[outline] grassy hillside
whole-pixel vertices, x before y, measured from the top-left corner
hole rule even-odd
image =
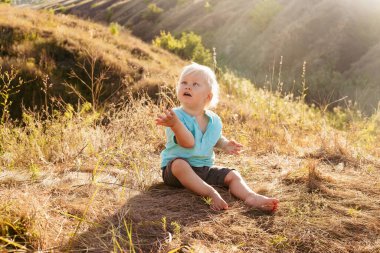
[[[51,12],[45,11],[42,16],[20,11],[15,14],[7,10],[7,6],[2,6],[2,14],[0,18],[0,62],[4,70],[9,70],[13,66],[26,83],[21,88],[20,94],[10,97],[14,101],[11,106],[12,118],[19,118],[21,114],[21,101],[26,108],[44,108],[46,101],[51,97],[60,97],[67,102],[76,103],[78,98],[72,88],[82,93],[82,102],[87,101],[92,102],[96,97],[99,103],[111,102],[119,97],[127,90],[151,89],[147,91],[153,96],[161,86],[167,86],[172,83],[178,70],[178,59],[159,49],[152,49],[133,36],[129,36],[127,31],[119,34],[121,27],[106,27],[60,15],[58,17]],[[94,96],[94,89],[85,86],[84,83],[91,83],[100,91]],[[47,82],[52,83],[52,87],[45,87]]]
[[[290,1],[270,0],[248,0],[230,1],[226,0],[194,1],[161,0],[149,1],[132,0],[126,1],[104,0],[75,1],[59,0],[40,5],[44,8],[53,8],[59,11],[73,14],[103,22],[116,22],[132,30],[132,33],[149,42],[163,30],[170,31],[175,34],[179,34],[183,31],[194,31],[201,35],[209,48],[217,47],[219,62],[228,67],[238,71],[263,87],[271,76],[273,69],[282,69],[282,79],[286,90],[295,93],[299,91],[303,62],[307,61],[307,74],[309,89],[308,101],[324,105],[348,95],[349,99],[345,100],[341,104],[351,99],[357,101],[366,112],[371,113],[378,107],[380,90],[378,70],[380,66],[377,46],[380,42],[380,4],[375,0],[355,1],[340,0],[336,1],[310,1],[294,0]]]
[[[218,189],[231,208],[223,212],[212,211],[205,200],[183,189],[176,189],[164,186],[160,177],[159,154],[164,146],[164,129],[155,125],[154,120],[157,114],[179,103],[173,97],[175,81],[181,68],[187,63],[168,53],[144,43],[123,30],[117,35],[113,29],[69,16],[57,15],[50,12],[15,8],[0,4],[1,48],[1,75],[9,74],[11,62],[18,73],[15,79],[34,80],[25,85],[39,85],[35,76],[49,75],[45,86],[53,88],[71,80],[65,73],[74,70],[83,82],[84,98],[78,100],[74,94],[66,94],[66,88],[47,92],[48,111],[23,108],[21,122],[6,121],[0,125],[0,251],[113,252],[374,252],[380,251],[380,203],[378,197],[380,193],[380,116],[378,112],[369,118],[363,117],[356,111],[336,109],[334,113],[320,110],[305,103],[304,96],[286,95],[257,88],[252,83],[229,72],[219,74],[221,101],[216,110],[223,120],[223,134],[244,144],[245,152],[237,158],[217,151],[217,164],[237,168],[250,186],[260,193],[275,196],[281,200],[279,211],[275,214],[268,214],[247,208],[224,189]],[[99,59],[101,66],[113,72],[102,83],[106,89],[115,82],[127,83],[112,100],[102,103],[85,94],[87,85],[91,86],[91,79],[85,79],[87,70],[91,72],[91,65],[77,66],[87,59]],[[65,95],[73,96],[74,106],[58,98]],[[48,60],[39,60],[44,51]],[[18,93],[17,98],[25,97],[28,93]],[[95,103],[99,102],[97,110],[93,110]],[[145,89],[148,93],[137,95]]]

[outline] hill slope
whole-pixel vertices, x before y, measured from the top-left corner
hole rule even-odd
[[[277,0],[261,1],[244,0],[232,1],[225,0],[203,1],[181,1],[171,0],[141,1],[137,0],[125,1],[106,0],[74,1],[61,0],[39,5],[43,8],[52,8],[83,17],[105,22],[117,22],[131,29],[133,34],[149,42],[163,30],[170,31],[176,34],[189,30],[194,31],[202,36],[207,47],[217,47],[219,62],[250,78],[257,84],[264,85],[264,80],[271,78],[273,66],[277,77],[281,55],[283,56],[282,67],[282,78],[286,90],[297,92],[300,88],[300,80],[302,72],[303,62],[308,62],[306,67],[309,89],[309,101],[324,104],[347,95],[358,102],[369,112],[378,105],[380,91],[379,74],[375,70],[380,68],[378,60],[379,56],[376,45],[380,44],[380,3],[374,0],[356,1],[343,0],[335,1],[304,1],[300,0],[284,1]],[[149,9],[149,3],[154,3],[162,12]]]
[[[20,118],[21,112],[21,102],[27,108],[41,108],[45,106],[45,97],[62,97],[66,102],[77,103],[78,97],[69,86],[73,86],[83,94],[83,99],[92,103],[93,97],[90,90],[82,82],[92,83],[96,85],[96,81],[102,79],[99,86],[101,90],[98,101],[102,103],[106,100],[110,102],[117,100],[128,90],[146,90],[153,98],[161,86],[171,86],[180,66],[183,62],[165,51],[158,48],[152,48],[128,33],[117,34],[121,28],[116,27],[113,35],[110,27],[105,27],[89,22],[62,15],[55,15],[48,11],[42,12],[43,16],[29,14],[29,10],[9,11],[10,7],[2,5],[0,20],[0,63],[4,70],[14,67],[27,84],[23,85],[20,94],[10,97],[14,102],[11,106],[11,113],[13,118]],[[44,92],[44,80],[46,76],[53,85],[49,87],[47,93]],[[92,69],[94,71],[92,79],[91,74]]]
[[[218,165],[236,168],[257,192],[278,197],[281,201],[280,208],[276,214],[268,214],[247,208],[225,189],[218,189],[231,208],[224,212],[211,211],[206,200],[183,189],[168,188],[162,184],[159,155],[165,144],[164,129],[155,125],[154,118],[166,108],[177,104],[170,96],[180,67],[187,64],[174,56],[146,44],[126,33],[120,32],[120,36],[111,35],[109,28],[73,17],[0,5],[0,25],[2,29],[1,59],[2,73],[12,63],[24,78],[49,74],[49,82],[66,78],[64,74],[72,68],[82,74],[75,66],[86,59],[87,52],[98,52],[101,65],[113,73],[103,84],[107,86],[125,77],[128,85],[114,100],[119,106],[108,106],[106,112],[92,111],[89,103],[80,102],[76,110],[69,106],[44,114],[23,110],[22,124],[0,124],[0,251],[117,252],[342,252],[379,252],[380,218],[379,214],[380,174],[380,114],[368,119],[361,119],[352,111],[329,114],[308,106],[300,99],[289,96],[283,97],[255,87],[249,82],[228,73],[220,74],[221,101],[216,111],[223,121],[223,134],[244,144],[246,150],[239,158],[216,152]],[[158,94],[153,92],[152,97],[136,96],[134,90],[143,87],[169,88]],[[99,124],[100,116],[108,115],[108,124]],[[336,131],[328,125],[333,124],[343,130]],[[50,102],[56,97],[49,93]]]

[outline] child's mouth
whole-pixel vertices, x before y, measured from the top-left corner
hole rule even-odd
[[[190,93],[186,92],[182,95],[192,97]]]

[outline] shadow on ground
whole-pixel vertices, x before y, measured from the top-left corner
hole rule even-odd
[[[132,244],[136,252],[157,252],[163,249],[165,243],[170,239],[168,234],[175,235],[181,229],[188,226],[193,226],[201,222],[212,219],[224,212],[220,212],[212,211],[202,198],[184,189],[170,187],[163,184],[156,184],[147,191],[130,198],[125,205],[113,215],[100,221],[85,232],[77,236],[65,247],[68,252],[120,252],[131,251]],[[219,192],[229,205],[236,205],[238,201],[225,189],[218,188]],[[132,230],[131,239],[127,236]]]

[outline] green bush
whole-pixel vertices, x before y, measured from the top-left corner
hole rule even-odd
[[[181,58],[194,61],[198,63],[211,66],[212,64],[212,55],[209,49],[207,49],[203,46],[201,37],[193,32],[188,33],[184,32],[182,33],[180,38],[178,39],[172,36],[170,32],[166,33],[165,31],[161,31],[160,35],[153,40],[153,44],[157,46],[165,49],[180,56]]]
[[[153,45],[163,48],[173,53],[178,54],[179,54],[179,52],[182,47],[181,42],[174,37],[172,36],[170,32],[166,33],[165,31],[161,31],[160,34],[160,36],[158,36],[152,41]]]
[[[116,36],[119,35],[120,31],[120,27],[121,28],[119,24],[114,22],[112,22],[111,24],[110,22],[109,29],[111,33],[111,34]]]
[[[150,3],[147,7],[147,9],[143,14],[143,18],[153,21],[156,20],[163,11],[163,9],[159,7],[154,3]]]

